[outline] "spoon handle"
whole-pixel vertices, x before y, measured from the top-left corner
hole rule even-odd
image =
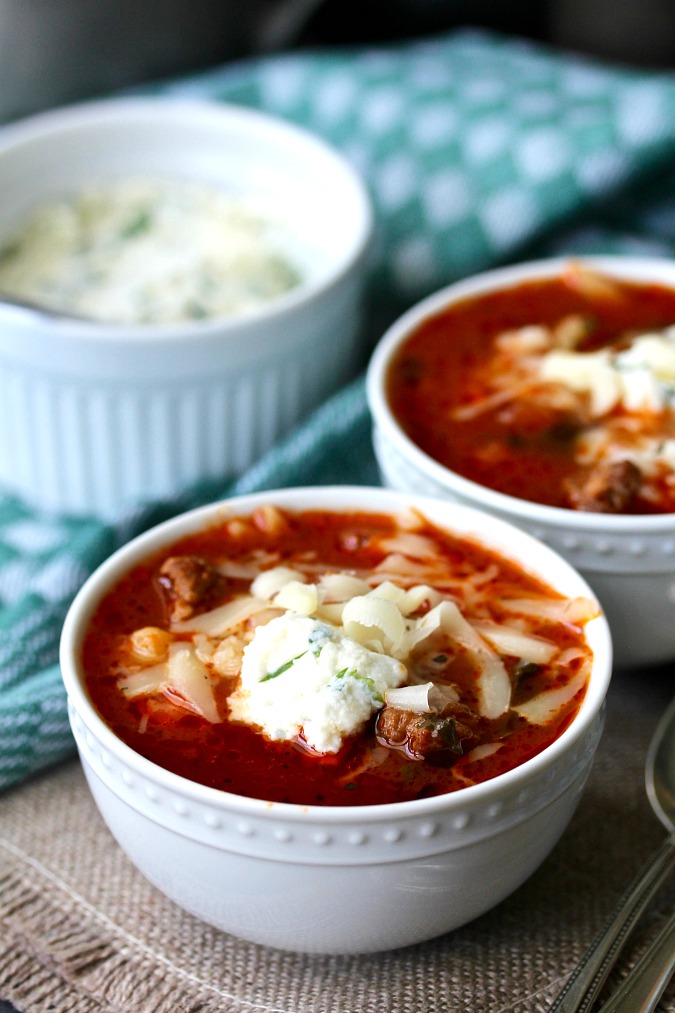
[[[602,1013],[651,1013],[656,1007],[675,969],[675,915],[672,915],[668,920],[643,956],[617,989],[602,1007]]]
[[[675,865],[675,836],[670,836],[651,856],[620,899],[606,926],[602,929],[570,977],[565,987],[550,1008],[549,1013],[588,1013],[616,960],[629,934],[649,902]]]

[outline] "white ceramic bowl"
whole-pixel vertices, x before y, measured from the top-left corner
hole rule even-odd
[[[0,482],[32,503],[50,510],[115,515],[137,501],[169,497],[200,480],[240,473],[298,421],[353,374],[363,354],[359,346],[364,265],[372,229],[371,205],[363,184],[345,160],[321,140],[285,122],[251,110],[217,103],[165,98],[99,100],[39,115],[5,128],[0,135],[0,246],[38,206],[91,184],[131,176],[162,176],[203,182],[275,207],[297,235],[296,254],[305,278],[300,285],[251,315],[168,326],[120,326],[50,319],[0,304]]]
[[[474,483],[438,463],[414,444],[395,419],[387,400],[385,386],[389,367],[400,346],[423,321],[438,314],[459,300],[516,285],[525,281],[558,275],[567,261],[562,258],[493,270],[453,285],[423,300],[394,323],[378,344],[369,364],[367,383],[368,399],[374,423],[373,442],[383,479],[391,488],[441,496],[486,510],[521,527],[553,547],[584,575],[603,604],[612,632],[616,664],[629,667],[675,659],[675,515],[626,516],[588,513],[541,505],[506,495]],[[621,257],[591,257],[583,259],[607,274],[624,279],[655,282],[675,287],[675,261]]]
[[[61,662],[73,731],[91,791],[108,826],[129,857],[152,883],[184,908],[213,925],[248,940],[285,949],[323,953],[368,952],[409,945],[454,929],[491,908],[517,888],[542,862],[565,829],[583,790],[600,736],[611,666],[611,641],[602,614],[587,623],[586,638],[595,655],[588,690],[578,714],[557,741],[526,763],[489,781],[446,795],[408,802],[359,807],[302,806],[240,797],[193,783],[157,767],[121,742],[94,711],[84,684],[79,650],[87,624],[99,600],[131,566],[177,539],[232,515],[247,515],[264,502],[285,508],[391,512],[414,504],[434,523],[454,532],[476,537],[569,596],[589,594],[587,584],[564,560],[526,534],[490,516],[437,499],[427,500],[382,489],[329,487],[261,493],[202,508],[160,525],[117,552],[87,581],[68,613],[63,632]]]

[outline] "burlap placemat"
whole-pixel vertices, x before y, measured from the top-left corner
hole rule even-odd
[[[506,902],[471,924],[429,943],[393,952],[359,957],[319,957],[280,952],[243,942],[204,925],[164,898],[131,866],[100,820],[76,761],[17,787],[3,798],[0,821],[0,995],[25,1013],[180,1013],[418,1013],[535,1013],[546,1010],[641,862],[664,835],[650,809],[643,790],[642,767],[650,734],[672,691],[672,671],[662,671],[616,675],[611,689],[605,732],[587,791],[567,832],[539,871]],[[640,924],[611,980],[618,981],[671,910],[674,892],[672,884],[656,898]],[[675,1011],[675,990],[671,988],[660,1004],[663,1010]]]

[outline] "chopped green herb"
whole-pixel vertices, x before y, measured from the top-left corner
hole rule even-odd
[[[331,638],[329,628],[323,625],[317,625],[309,635],[308,639],[312,653],[317,658],[320,654],[322,649]]]
[[[419,772],[418,763],[407,763],[402,765],[400,770],[400,774],[404,782],[408,784],[415,779],[416,776]]]
[[[207,309],[200,303],[192,301],[185,306],[186,314],[192,319],[205,319],[208,315]]]
[[[371,696],[374,701],[378,703],[384,703],[384,698],[379,692],[375,690],[373,680],[369,679],[364,679],[368,685],[371,692]]]
[[[369,677],[360,675],[357,669],[353,668],[345,668],[336,674],[336,679],[351,678],[364,683],[368,688],[371,694],[372,699],[376,702],[383,703],[383,697],[375,688],[374,680]]]
[[[541,670],[541,666],[533,662],[520,661],[515,665],[513,675],[516,686],[520,686],[525,681],[535,675]]]
[[[337,673],[335,677],[338,679],[351,677],[354,678],[359,678],[358,670],[354,668],[347,668],[345,667]]]
[[[141,209],[136,215],[127,222],[120,232],[121,238],[125,239],[132,238],[139,235],[148,230],[152,222],[152,214],[146,209]]]
[[[266,674],[259,682],[265,682],[277,677],[290,669],[293,664],[308,652],[304,651],[286,662],[272,672]]]
[[[0,261],[8,260],[17,255],[21,249],[21,245],[19,241],[14,241],[6,244],[4,247],[0,248]]]
[[[454,722],[452,718],[442,718],[435,715],[430,715],[424,718],[423,726],[430,729],[433,737],[439,739],[443,747],[448,749],[454,753],[461,755],[463,752],[461,740],[459,736]]]

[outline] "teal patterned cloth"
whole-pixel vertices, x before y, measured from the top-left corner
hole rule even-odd
[[[386,324],[418,298],[460,277],[494,265],[553,253],[624,252],[670,255],[675,249],[675,76],[613,68],[501,36],[465,31],[431,40],[384,47],[296,53],[223,66],[179,81],[163,82],[143,91],[224,101],[256,107],[309,128],[338,147],[364,175],[376,208],[377,234],[369,280],[369,322],[364,341],[365,355]],[[377,483],[362,378],[338,393],[239,480],[186,491],[179,501],[143,505],[114,525],[96,519],[43,516],[10,496],[0,497],[0,787],[6,787],[73,753],[57,660],[59,633],[70,600],[89,573],[115,548],[150,525],[185,508],[229,493],[310,483]]]

